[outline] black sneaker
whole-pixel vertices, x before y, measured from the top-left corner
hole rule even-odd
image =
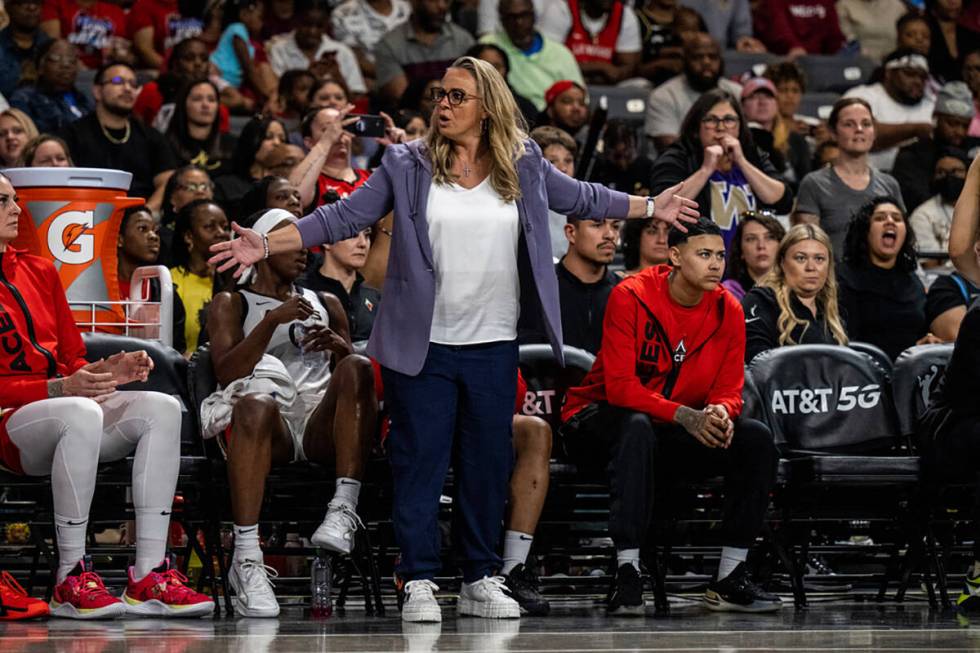
[[[523,564],[518,564],[510,573],[504,576],[505,586],[505,592],[519,604],[522,613],[533,616],[547,616],[550,611],[550,604],[539,592],[537,576]]]
[[[746,612],[752,613],[771,612],[780,610],[782,603],[779,597],[766,591],[752,581],[748,573],[745,563],[740,563],[725,579],[713,581],[708,587],[704,600],[710,610],[721,611]]]
[[[644,603],[642,595],[642,583],[639,573],[632,564],[627,563],[620,566],[616,573],[607,602],[607,615],[618,616],[645,616]]]

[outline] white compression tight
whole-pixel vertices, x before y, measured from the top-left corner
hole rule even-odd
[[[20,452],[20,462],[25,473],[32,476],[51,475],[55,520],[59,553],[58,583],[62,581],[85,553],[85,538],[90,506],[94,493],[98,464],[123,459],[135,449],[132,483],[133,502],[136,515],[136,561],[134,573],[138,581],[164,560],[171,508],[180,465],[180,405],[173,397],[158,392],[116,392],[101,404],[87,398],[69,397],[40,400],[19,408],[8,420],[7,433]]]

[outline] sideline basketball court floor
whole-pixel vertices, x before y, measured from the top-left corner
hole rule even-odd
[[[800,613],[789,606],[773,617],[712,613],[690,600],[674,604],[669,618],[654,617],[651,605],[645,619],[607,619],[596,605],[580,601],[557,605],[551,617],[501,621],[456,617],[454,608],[445,607],[443,624],[402,624],[392,607],[387,618],[370,617],[355,609],[322,621],[308,619],[301,608],[286,608],[278,620],[224,618],[217,620],[125,620],[110,622],[83,622],[64,620],[0,625],[0,652],[7,653],[52,651],[68,653],[115,653],[125,651],[172,653],[218,652],[275,653],[318,651],[554,651],[564,653],[604,651],[806,651],[851,650],[898,651],[980,651],[980,617],[972,627],[949,613],[930,611],[927,605],[913,600],[904,605],[842,602],[815,604]]]

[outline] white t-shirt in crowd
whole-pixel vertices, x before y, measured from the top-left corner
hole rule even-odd
[[[369,59],[373,60],[373,50],[384,34],[405,22],[411,16],[411,5],[405,0],[392,0],[392,12],[387,15],[380,14],[365,0],[345,0],[331,12],[331,22],[334,38],[353,48],[360,48]]]
[[[538,14],[536,26],[541,33],[563,44],[572,28],[572,16],[567,2],[551,2],[544,11]],[[618,36],[615,48],[616,53],[639,53],[642,49],[642,45],[638,20],[634,12],[627,6],[623,9],[621,29]],[[580,1],[580,15],[583,26],[593,36],[598,35],[604,27],[610,15],[606,14],[596,21],[585,14]]]
[[[879,123],[892,124],[915,123],[932,123],[935,99],[927,93],[920,102],[915,105],[903,105],[890,97],[880,82],[874,84],[857,86],[847,91],[843,97],[858,97],[864,99],[870,104],[875,121]],[[872,153],[869,158],[872,165],[883,171],[891,171],[900,146],[904,143]]]
[[[356,57],[350,47],[323,34],[320,46],[313,59],[318,61],[324,54],[335,53],[339,69],[349,90],[353,93],[367,93],[367,88]],[[270,65],[277,76],[281,77],[286,71],[294,69],[308,69],[311,63],[297,45],[294,31],[271,38],[266,47]]]
[[[432,343],[452,345],[471,345],[516,339],[520,289],[517,262],[519,227],[518,209],[515,202],[504,202],[491,184],[488,178],[474,188],[466,189],[457,184],[445,185],[432,184],[428,196],[426,212],[436,280],[436,295],[430,337]]]

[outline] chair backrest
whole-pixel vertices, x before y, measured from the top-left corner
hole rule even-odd
[[[886,374],[889,381],[893,378],[893,363],[888,354],[876,346],[870,343],[858,341],[852,341],[847,344],[850,348],[862,353],[866,354],[878,365],[879,365]]]
[[[822,345],[797,345],[770,350],[755,357],[748,367],[762,399],[762,412],[773,433],[776,443],[784,449],[829,452],[877,450],[898,443],[899,432],[890,386],[883,370],[866,355],[846,347]]]
[[[762,400],[757,386],[747,365],[744,372],[744,382],[742,395],[743,405],[741,416],[758,420],[765,421],[765,416],[762,411]]]
[[[808,90],[814,92],[833,92],[842,93],[851,88],[865,83],[869,80],[876,66],[875,62],[865,57],[849,55],[806,55],[798,58],[797,62],[804,71],[808,82]]]
[[[593,85],[588,88],[590,104],[590,111],[596,111],[602,98],[606,97],[607,119],[612,119],[641,122],[645,119],[646,102],[649,95],[649,88],[641,86],[607,86]]]
[[[155,391],[174,396],[181,404],[182,421],[181,430],[181,441],[187,447],[196,448],[200,440],[197,413],[190,394],[187,381],[188,362],[179,352],[157,341],[125,336],[94,332],[84,332],[82,336],[86,346],[86,358],[90,361],[108,357],[120,351],[134,351],[145,350],[153,360],[154,367],[145,383],[138,382],[121,386],[119,390],[134,390]]]
[[[761,76],[769,64],[779,60],[778,56],[768,53],[753,53],[728,50],[723,53],[724,69],[724,76],[731,78],[738,78],[746,74],[753,76]]]
[[[556,435],[561,424],[561,409],[568,389],[579,384],[592,367],[595,357],[587,351],[569,346],[563,348],[565,367],[561,366],[555,358],[550,345],[542,344],[533,344],[520,346],[520,369],[527,386],[527,393],[521,403],[520,412],[525,415],[537,416],[548,422]]]
[[[953,352],[954,344],[916,345],[901,353],[895,363],[893,379],[893,390],[900,431],[903,435],[912,436],[915,432],[918,421],[928,407],[930,396],[942,378]]]
[[[837,93],[829,92],[817,92],[811,93],[807,92],[802,96],[800,105],[796,113],[799,115],[825,120],[829,115],[835,102],[840,99],[841,95]]]
[[[200,415],[200,407],[204,400],[218,388],[218,382],[212,364],[209,346],[205,344],[198,347],[190,359],[188,374],[188,384],[193,404],[196,414]]]

